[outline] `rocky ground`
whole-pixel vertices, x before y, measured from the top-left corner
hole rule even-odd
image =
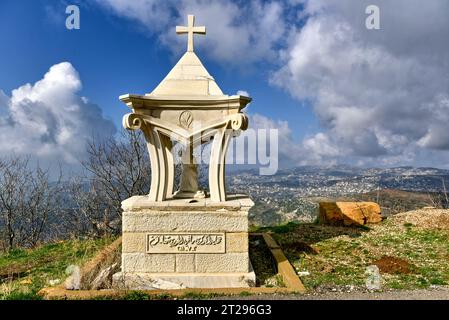
[[[267,232],[273,232],[273,236],[280,245],[300,276],[305,286],[312,292],[320,294],[334,291],[362,291],[366,286],[368,277],[367,266],[376,266],[380,272],[380,286],[383,291],[396,290],[404,290],[427,289],[433,286],[444,286],[449,285],[449,210],[427,209],[422,209],[403,213],[389,217],[380,223],[361,228],[336,227],[314,224],[295,224],[291,223],[283,226],[263,229]]]
[[[380,223],[363,227],[343,227],[313,224],[291,223],[284,225],[259,229],[263,232],[271,232],[296,270],[307,289],[307,293],[302,295],[245,295],[226,297],[214,297],[218,299],[288,299],[315,300],[380,299],[384,300],[407,299],[449,299],[449,210],[421,209],[398,214],[389,217]],[[17,250],[4,254],[0,254],[0,299],[28,299],[41,298],[35,294],[43,287],[61,284],[64,280],[67,266],[74,265],[82,265],[104,250],[114,239],[76,240],[49,244],[32,250]],[[260,237],[253,235],[250,244],[254,266],[259,277],[258,285],[269,287],[282,286],[282,282],[270,268],[269,258]],[[368,291],[367,285],[370,274],[367,274],[367,267],[378,269],[379,290]],[[214,296],[187,296],[184,298],[210,299]],[[136,297],[143,300],[149,297]]]
[[[346,292],[342,291],[338,292],[318,292],[300,295],[301,294],[293,295],[254,295],[236,298],[239,300],[449,300],[449,287],[445,286],[436,286],[428,289],[404,290],[392,290],[380,292],[364,292],[356,291]],[[235,297],[225,297],[223,298],[216,298],[221,300],[236,299]]]

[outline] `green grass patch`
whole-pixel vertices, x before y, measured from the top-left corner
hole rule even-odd
[[[17,300],[22,299],[41,299],[36,293],[44,287],[49,286],[49,280],[59,280],[61,284],[66,278],[65,270],[70,264],[81,265],[94,256],[96,253],[114,240],[113,238],[102,238],[100,239],[78,240],[63,241],[44,245],[34,249],[19,249],[13,250],[7,253],[0,254],[0,300],[11,299]]]
[[[308,225],[282,226],[281,231],[273,235],[277,242],[283,247],[288,248],[285,253],[297,271],[307,271],[311,274],[301,278],[307,288],[312,289],[321,286],[336,286],[345,285],[364,286],[366,281],[365,268],[385,256],[395,257],[407,261],[410,265],[410,272],[406,274],[398,274],[386,271],[382,271],[383,288],[402,289],[408,289],[427,288],[432,285],[449,285],[449,230],[425,229],[416,227],[411,224],[398,224],[392,219],[364,230],[355,228],[334,227],[321,225]],[[314,253],[301,250],[295,251],[291,244],[303,242],[317,251]],[[275,232],[276,228],[270,228]]]

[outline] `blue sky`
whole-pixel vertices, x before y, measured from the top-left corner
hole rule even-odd
[[[291,165],[345,163],[368,166],[425,165],[448,167],[449,89],[448,19],[443,14],[449,10],[447,1],[432,0],[421,5],[420,11],[408,1],[354,1],[346,0],[331,4],[323,0],[269,1],[194,0],[176,1],[137,0],[127,2],[120,0],[88,1],[0,0],[0,136],[0,155],[34,153],[43,158],[54,157],[56,153],[36,152],[45,148],[63,151],[85,131],[94,126],[96,113],[86,116],[80,112],[102,111],[101,128],[111,131],[109,120],[119,130],[122,116],[129,110],[118,99],[119,95],[130,93],[143,94],[152,91],[177,61],[185,47],[186,36],[175,36],[175,25],[185,24],[186,13],[196,14],[198,25],[207,24],[208,35],[198,41],[195,51],[226,94],[235,94],[239,89],[249,92],[254,101],[247,110],[255,116],[256,126],[280,127],[280,155]],[[53,98],[45,91],[39,91],[39,102],[35,99],[37,88],[23,90],[14,96],[13,91],[29,83],[32,87],[48,73],[50,68],[63,62],[69,62],[71,66],[61,66],[51,73],[49,79],[58,79],[65,74],[76,78],[81,83],[61,87],[70,97]],[[381,9],[382,30],[368,32],[365,27],[365,6],[376,3]],[[65,29],[65,9],[68,4],[79,4],[81,11],[81,30]],[[70,108],[74,103],[81,106],[75,116],[85,122],[81,126],[60,114],[54,103]],[[49,138],[58,120],[78,129]],[[82,156],[82,145],[62,159],[69,162]],[[26,123],[14,117],[25,110],[32,110]],[[21,135],[16,146],[5,145],[15,136]],[[425,21],[415,18],[421,13],[427,15]],[[40,87],[48,88],[53,82],[49,80]],[[47,144],[41,148],[35,145],[43,141]],[[36,141],[36,134],[44,135]],[[41,104],[46,111],[39,110]]]
[[[82,94],[101,107],[105,115],[119,127],[123,115],[128,109],[118,99],[119,95],[130,93],[142,94],[151,92],[170,70],[180,56],[171,52],[168,48],[160,44],[156,36],[135,26],[135,22],[119,17],[113,17],[93,4],[87,5],[80,1],[82,27],[78,30],[69,30],[65,28],[66,4],[62,2],[41,0],[31,1],[2,0],[0,18],[0,25],[7,48],[2,51],[2,58],[0,62],[0,87],[8,94],[14,89],[28,82],[32,83],[40,79],[50,66],[65,61],[70,62],[80,74],[83,85]],[[250,93],[254,101],[250,108],[255,112],[277,119],[291,121],[297,124],[293,129],[295,136],[300,137],[316,129],[317,122],[311,109],[306,107],[298,108],[298,103],[281,89],[270,86],[266,79],[269,69],[263,69],[263,62],[257,67],[244,68],[234,67],[227,69],[227,64],[211,60],[201,53],[208,48],[199,48],[196,52],[225,93],[234,94],[239,90],[244,90]],[[175,21],[172,29],[174,33]]]

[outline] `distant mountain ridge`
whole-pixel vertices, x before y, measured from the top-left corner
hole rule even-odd
[[[444,190],[443,180],[446,186],[449,186],[449,170],[427,167],[412,167],[408,166],[389,168],[365,168],[353,167],[345,165],[323,167],[317,166],[305,166],[279,170],[274,176],[262,176],[254,169],[230,173],[228,177],[231,177],[230,186],[239,186],[251,183],[257,183],[262,185],[271,186],[275,185],[281,187],[304,189],[310,191],[315,187],[316,191],[327,193],[330,191],[322,188],[338,185],[342,185],[339,190],[332,190],[337,194],[341,193],[362,192],[368,192],[378,188],[382,189],[386,188],[413,191],[425,191],[436,192]],[[354,186],[349,190],[345,190],[345,186],[352,185]]]

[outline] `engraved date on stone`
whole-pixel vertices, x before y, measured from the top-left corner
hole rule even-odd
[[[225,253],[225,233],[148,233],[147,236],[147,244],[146,242],[147,253]]]

